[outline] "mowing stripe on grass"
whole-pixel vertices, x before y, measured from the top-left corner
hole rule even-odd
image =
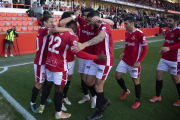
[[[27,120],[36,120],[33,116],[22,107],[17,101],[13,98],[0,86],[0,93],[2,93],[2,94],[11,104],[12,105],[13,105],[16,110],[20,113],[21,113],[23,117]]]

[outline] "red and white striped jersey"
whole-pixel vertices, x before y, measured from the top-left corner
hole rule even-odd
[[[162,58],[169,61],[180,62],[180,27],[176,27],[175,29],[171,30],[170,29],[166,30],[165,39],[165,41],[163,47],[169,47],[170,49],[171,50],[165,53],[163,53]]]
[[[95,31],[95,35],[96,37],[99,33],[100,32],[104,32],[106,35],[105,39],[99,43],[95,45],[95,55],[103,54],[107,56],[107,60],[105,61],[94,60],[95,63],[97,64],[109,66],[113,66],[114,64],[114,51],[113,40],[112,31],[110,25],[106,24],[107,23],[102,22],[99,27],[99,29],[98,27]]]
[[[122,59],[125,63],[131,66],[133,66],[136,61],[137,61],[141,62],[142,60],[143,59],[139,60],[140,58],[144,58],[147,53],[147,52],[148,51],[144,51],[146,52],[144,55],[143,53],[143,57],[141,57],[142,53],[141,55],[142,47],[147,47],[147,42],[146,38],[144,34],[141,30],[137,29],[132,32],[126,32],[125,35],[125,48],[123,52],[124,52],[124,55]]]
[[[56,33],[50,36],[49,39],[48,53],[46,61],[46,69],[47,69],[52,72],[60,72],[67,71],[68,69],[66,57],[67,57],[67,51],[69,47],[73,46],[73,44],[77,42],[76,37],[69,32],[65,32],[63,33]],[[74,54],[73,55],[74,57]]]
[[[43,27],[39,30],[36,42],[37,50],[36,55],[34,60],[34,64],[41,65],[45,64],[46,59],[48,50],[48,46],[49,34],[49,29],[51,28],[47,28]]]

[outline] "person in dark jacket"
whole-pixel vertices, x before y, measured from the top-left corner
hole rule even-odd
[[[26,13],[27,13],[29,17],[36,17],[36,15],[35,15],[33,10],[31,6],[30,10],[27,10]]]

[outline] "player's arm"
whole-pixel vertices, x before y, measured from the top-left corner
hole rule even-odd
[[[105,19],[98,17],[100,16],[96,16],[92,18],[92,21],[101,21],[106,23],[110,25],[111,26],[115,25],[113,24],[115,23],[111,20],[109,19]]]
[[[79,43],[75,46],[73,46],[73,52],[77,53],[78,51],[82,50],[87,47],[92,46],[99,43],[105,39],[106,35],[106,33],[101,31],[97,36],[90,40],[84,43]]]
[[[140,37],[140,43],[142,44],[142,48],[143,50],[139,57],[139,59],[134,63],[133,67],[138,68],[140,64],[148,52],[148,47],[146,38],[144,34],[143,33]]]
[[[74,14],[73,16],[63,19],[59,22],[60,26],[62,27],[71,21],[76,19],[76,16]]]
[[[51,35],[55,33],[60,33],[69,31],[73,33],[74,33],[72,29],[68,28],[60,27],[56,27],[58,28],[50,28],[49,31],[49,35]]]

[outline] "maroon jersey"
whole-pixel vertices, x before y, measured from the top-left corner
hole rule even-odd
[[[39,30],[36,42],[37,50],[36,55],[34,60],[34,64],[41,65],[45,64],[46,59],[48,50],[48,45],[49,33],[49,29],[51,28],[47,28],[43,27]]]
[[[66,58],[67,56],[67,52],[68,48],[72,46],[76,43],[77,43],[76,38],[76,37],[69,32],[65,32],[63,33],[56,33],[52,35],[49,37],[49,41],[48,52],[46,62],[46,69],[47,69],[52,72],[63,72],[68,70],[68,66]],[[82,51],[78,51],[80,52],[76,53],[76,56],[81,58],[84,59],[88,59],[93,60],[97,59],[97,56],[95,55],[91,55],[86,53]]]
[[[95,35],[96,37],[99,33],[100,32],[104,32],[106,35],[105,39],[99,43],[95,45],[95,55],[102,54],[106,55],[107,56],[107,60],[105,61],[94,60],[95,63],[97,64],[109,66],[113,66],[114,64],[114,51],[113,40],[112,31],[110,25],[106,24],[107,23],[102,22],[99,27],[99,28],[96,29]]]
[[[67,62],[71,62],[74,61],[74,54],[71,50],[71,49],[70,47],[67,51]]]
[[[125,35],[125,48],[123,52],[124,52],[124,55],[122,59],[125,63],[131,66],[133,66],[136,61],[137,61],[141,62],[147,53],[146,48],[147,50],[147,43],[146,38],[144,34],[141,30],[137,29],[132,32],[126,32]],[[143,46],[143,53],[141,53],[142,49]]]
[[[91,25],[87,24],[85,19],[80,17],[78,17],[78,21],[80,26],[80,34],[79,41],[77,42],[83,43],[88,41],[95,37],[94,29]],[[95,51],[95,46],[89,46],[91,47],[87,47],[82,51],[89,53],[90,54],[94,54],[95,53],[94,49]]]
[[[180,58],[177,57],[180,56],[180,48],[179,50],[180,46],[180,27],[176,27],[176,28],[172,30],[168,29],[166,31],[165,37],[165,41],[163,47],[169,47],[170,49],[171,50],[165,53],[163,53],[162,58],[169,61],[180,62]]]

